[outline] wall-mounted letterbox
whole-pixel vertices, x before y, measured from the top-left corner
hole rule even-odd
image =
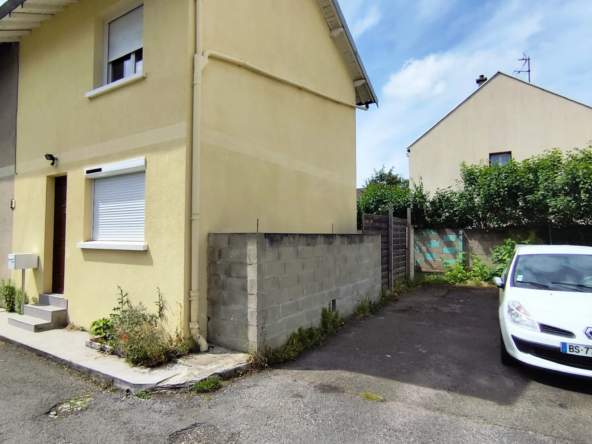
[[[11,270],[35,269],[39,267],[38,266],[39,259],[37,254],[8,254],[8,269]]]

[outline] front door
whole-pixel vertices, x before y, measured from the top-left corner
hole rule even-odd
[[[55,195],[54,218],[53,264],[52,293],[64,294],[65,264],[66,221],[67,183],[67,176],[62,176],[55,179]]]

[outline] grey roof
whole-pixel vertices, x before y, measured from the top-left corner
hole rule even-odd
[[[549,93],[588,108],[592,109],[592,107],[585,104],[548,90],[546,89],[502,72],[499,71],[479,87],[459,104],[455,107],[412,143],[407,148],[408,153],[412,147],[434,129],[472,97],[475,95],[490,83],[498,76],[503,76]]]
[[[317,0],[322,10],[332,36],[336,43],[344,59],[353,80],[356,93],[356,103],[359,105],[368,105],[372,103],[378,104],[378,100],[360,57],[357,51],[354,40],[350,32],[337,0]]]

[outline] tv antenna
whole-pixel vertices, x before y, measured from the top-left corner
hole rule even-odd
[[[531,83],[531,77],[530,79],[531,72],[530,61],[530,57],[523,53],[524,58],[518,59],[518,61],[522,61],[524,62],[522,66],[519,70],[515,70],[514,73],[518,74],[523,73],[528,73],[528,83]],[[527,65],[527,69],[522,69]]]

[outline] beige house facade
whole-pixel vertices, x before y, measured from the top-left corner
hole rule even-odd
[[[505,162],[510,158],[520,161],[554,148],[560,148],[565,151],[587,147],[592,139],[592,108],[588,106],[559,95],[500,72],[498,72],[458,106],[423,135],[408,148],[411,180],[416,183],[422,182],[425,190],[433,194],[436,190],[453,187],[460,178],[460,163],[475,164],[482,162]]]
[[[132,301],[152,307],[159,287],[179,328],[190,331],[203,348],[207,335],[207,239],[209,233],[267,232],[300,233],[356,233],[356,112],[377,101],[337,3],[333,0],[300,0],[296,2],[269,0],[46,0],[41,11],[25,4],[0,20],[0,41],[19,40],[20,50],[16,160],[18,174],[14,182],[15,209],[11,253],[37,253],[39,268],[26,271],[28,295],[56,294],[68,300],[69,322],[87,328],[93,320],[110,315],[119,286],[129,293]],[[40,25],[18,33],[6,32],[3,22],[14,20],[40,20]],[[11,273],[20,283],[20,270]]]

